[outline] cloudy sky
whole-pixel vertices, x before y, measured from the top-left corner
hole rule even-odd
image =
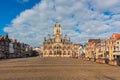
[[[53,28],[56,22],[58,22],[61,24],[62,28],[63,36],[66,34],[70,37],[73,43],[83,43],[87,40],[91,38],[106,38],[110,36],[114,33],[120,33],[120,0],[2,0],[2,2],[0,4],[0,9],[2,9],[0,15],[0,28],[1,34],[9,33],[10,38],[15,38],[19,41],[27,43],[32,45],[33,46],[43,45],[42,44],[45,36],[46,38],[48,34],[53,34]],[[11,2],[3,5],[4,1]],[[3,9],[7,8],[6,11]]]

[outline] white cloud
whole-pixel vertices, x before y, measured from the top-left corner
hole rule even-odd
[[[105,38],[109,36],[114,32],[119,32],[120,29],[119,28],[120,23],[118,20],[120,16],[117,14],[111,17],[111,15],[104,15],[103,12],[108,10],[114,12],[113,8],[114,9],[119,7],[118,6],[119,0],[96,0],[68,0],[70,1],[64,0],[42,0],[41,2],[37,4],[31,9],[26,10],[22,12],[21,13],[21,14],[14,19],[12,21],[10,25],[5,27],[3,31],[8,32],[11,38],[16,38],[20,41],[31,44],[33,46],[42,44],[44,37],[47,37],[47,34],[53,34],[53,30],[54,24],[55,24],[57,20],[62,26],[63,31],[63,35],[68,34],[69,38],[70,36],[71,38],[74,43],[77,42],[86,42],[84,41],[90,38]],[[97,10],[91,10],[89,7],[96,9]],[[76,29],[80,31],[79,32],[75,31]],[[93,5],[88,5],[91,4]]]
[[[120,1],[118,0],[89,0],[94,8],[98,9],[99,10],[105,10],[110,9],[119,5]]]

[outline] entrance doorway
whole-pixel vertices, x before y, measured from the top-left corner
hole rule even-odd
[[[54,50],[55,54],[55,56],[61,56],[62,52],[61,54],[61,47],[58,43],[55,47],[54,45],[55,52]]]
[[[61,51],[59,50],[57,50],[57,54],[55,55],[60,56],[61,56]]]

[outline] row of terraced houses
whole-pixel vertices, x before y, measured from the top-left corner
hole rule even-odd
[[[81,58],[85,60],[88,60],[100,63],[106,63],[112,65],[120,65],[120,34],[116,33],[114,33],[110,38],[106,39],[89,39],[84,47],[82,47],[82,51],[83,50],[82,52],[84,52],[82,53],[80,53]],[[82,55],[84,53],[83,57]]]
[[[23,43],[20,42],[15,39],[10,39],[7,33],[6,35],[2,36],[4,35],[0,35],[0,57],[1,59],[12,58],[16,58],[20,57],[18,58],[23,57],[27,57],[32,56],[32,47],[30,45]]]

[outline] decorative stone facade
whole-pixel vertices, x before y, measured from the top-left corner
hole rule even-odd
[[[48,33],[48,38],[46,38],[48,39],[44,38],[43,47],[43,57],[58,57],[56,56],[65,57],[71,57],[72,55],[72,43],[69,37],[66,35],[63,37],[62,36],[62,32],[61,25],[57,23],[56,23],[54,27],[54,33],[52,37],[51,38],[49,34]]]

